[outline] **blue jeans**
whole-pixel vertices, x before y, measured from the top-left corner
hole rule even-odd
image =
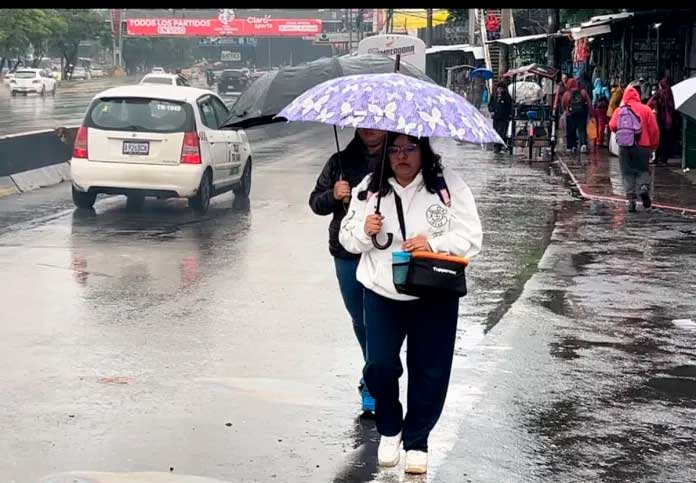
[[[363,372],[365,381],[376,402],[375,418],[378,431],[381,435],[393,436],[402,431],[403,449],[427,451],[429,435],[441,415],[447,392],[454,352],[458,315],[459,299],[454,297],[435,301],[423,299],[408,301],[399,301],[386,298],[366,288],[364,302],[368,347],[367,363]],[[407,395],[408,411],[404,419],[402,405],[399,399],[399,379],[403,372],[400,351],[405,339],[407,343],[406,361],[409,375]]]
[[[364,286],[356,279],[356,272],[360,259],[343,259],[334,257],[336,273],[340,289],[345,306],[352,319],[353,327],[355,335],[359,343],[364,361],[366,357],[366,334],[364,322],[363,301]]]

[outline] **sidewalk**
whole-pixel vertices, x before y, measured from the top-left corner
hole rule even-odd
[[[568,173],[583,198],[593,200],[620,203],[627,203],[624,190],[622,177],[619,167],[618,157],[610,155],[607,148],[600,148],[595,152],[583,154],[579,164],[576,156],[564,150],[557,151],[557,157],[564,171]],[[651,166],[653,207],[659,209],[673,211],[696,216],[696,173],[684,173],[680,165],[675,159],[671,159],[668,166]]]

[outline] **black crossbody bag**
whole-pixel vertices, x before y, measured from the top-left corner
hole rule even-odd
[[[407,263],[407,273],[404,283],[394,284],[398,293],[424,298],[464,297],[467,293],[465,270],[469,262],[467,258],[424,251],[412,252],[409,262],[392,264],[392,271],[402,270]],[[404,240],[406,240],[406,230],[402,203],[400,197],[394,192],[397,214],[401,232]]]

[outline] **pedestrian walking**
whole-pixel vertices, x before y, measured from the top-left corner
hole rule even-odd
[[[653,151],[658,147],[660,140],[660,133],[656,117],[650,107],[641,102],[640,93],[632,84],[626,90],[619,108],[615,110],[609,124],[610,130],[616,133],[616,140],[619,147],[619,160],[624,182],[624,186],[629,204],[629,212],[636,212],[636,193],[637,191],[645,208],[651,208],[649,161]]]
[[[509,120],[512,112],[512,99],[504,83],[498,82],[494,93],[488,105],[488,108],[492,115],[494,129],[502,139],[506,139]],[[500,153],[503,147],[503,144],[496,144],[494,148],[496,153]]]
[[[566,115],[566,148],[576,153],[578,140],[581,152],[587,153],[587,121],[591,103],[590,98],[586,90],[579,87],[575,78],[569,78],[566,84],[567,89],[562,99],[562,107]]]
[[[597,136],[595,139],[595,146],[604,146],[605,136],[604,138],[608,122],[607,111],[611,97],[609,90],[604,84],[600,77],[597,77],[594,82],[594,88],[592,92],[593,112],[593,116],[597,123]]]
[[[410,473],[427,472],[428,438],[442,412],[448,388],[455,343],[459,301],[457,297],[419,298],[399,293],[394,286],[392,271],[392,251],[419,251],[442,252],[470,258],[479,252],[482,241],[482,229],[473,196],[464,181],[453,171],[443,170],[439,156],[433,152],[428,138],[389,132],[387,139],[388,159],[376,169],[383,170],[386,181],[380,190],[380,175],[368,176],[353,191],[348,215],[343,219],[339,240],[349,252],[362,254],[356,277],[365,287],[364,309],[368,351],[364,377],[376,400],[376,426],[381,437],[378,449],[378,463],[383,466],[394,466],[399,463],[401,441],[406,452],[405,472]],[[403,372],[399,351],[407,338],[408,411],[404,418],[402,405],[399,399],[399,379]],[[389,249],[376,249],[371,238],[382,231],[393,233],[394,239]],[[381,199],[381,214],[375,214],[377,199]],[[442,194],[442,179],[447,185],[447,197]]]
[[[322,216],[333,215],[329,227],[329,250],[334,259],[335,271],[344,304],[352,320],[354,332],[365,360],[367,352],[364,320],[363,315],[363,286],[355,279],[360,256],[346,250],[339,241],[339,232],[341,221],[346,213],[351,194],[351,188],[357,185],[372,171],[383,151],[386,132],[375,130],[358,128],[354,137],[345,149],[331,156],[325,165],[309,198],[309,204],[314,213]],[[363,411],[375,412],[374,399],[361,377],[358,388],[361,394]]]
[[[612,116],[614,111],[618,108],[621,103],[623,97],[624,91],[624,87],[617,82],[615,82],[612,86],[610,98],[607,110],[607,117],[610,119]]]
[[[656,93],[652,97],[647,104],[655,113],[660,133],[660,139],[656,154],[655,164],[660,164],[667,165],[674,142],[674,134],[675,104],[669,80],[666,77],[659,81]]]

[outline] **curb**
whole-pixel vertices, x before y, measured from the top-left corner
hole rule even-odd
[[[62,164],[53,165],[22,172],[11,175],[7,177],[0,178],[0,197],[34,190],[40,188],[55,185],[70,180],[70,168],[68,163],[60,163]]]
[[[628,204],[628,200],[626,198],[617,196],[608,196],[591,194],[584,191],[581,184],[577,180],[575,176],[567,165],[560,156],[557,157],[558,161],[565,173],[568,174],[583,199],[598,201],[609,202],[619,204]],[[678,213],[684,215],[696,216],[696,209],[682,207],[657,203],[653,203],[651,207],[659,209]]]
[[[0,177],[0,197],[8,196],[10,195],[19,193],[20,191],[19,189],[10,176],[6,176],[4,177]]]

